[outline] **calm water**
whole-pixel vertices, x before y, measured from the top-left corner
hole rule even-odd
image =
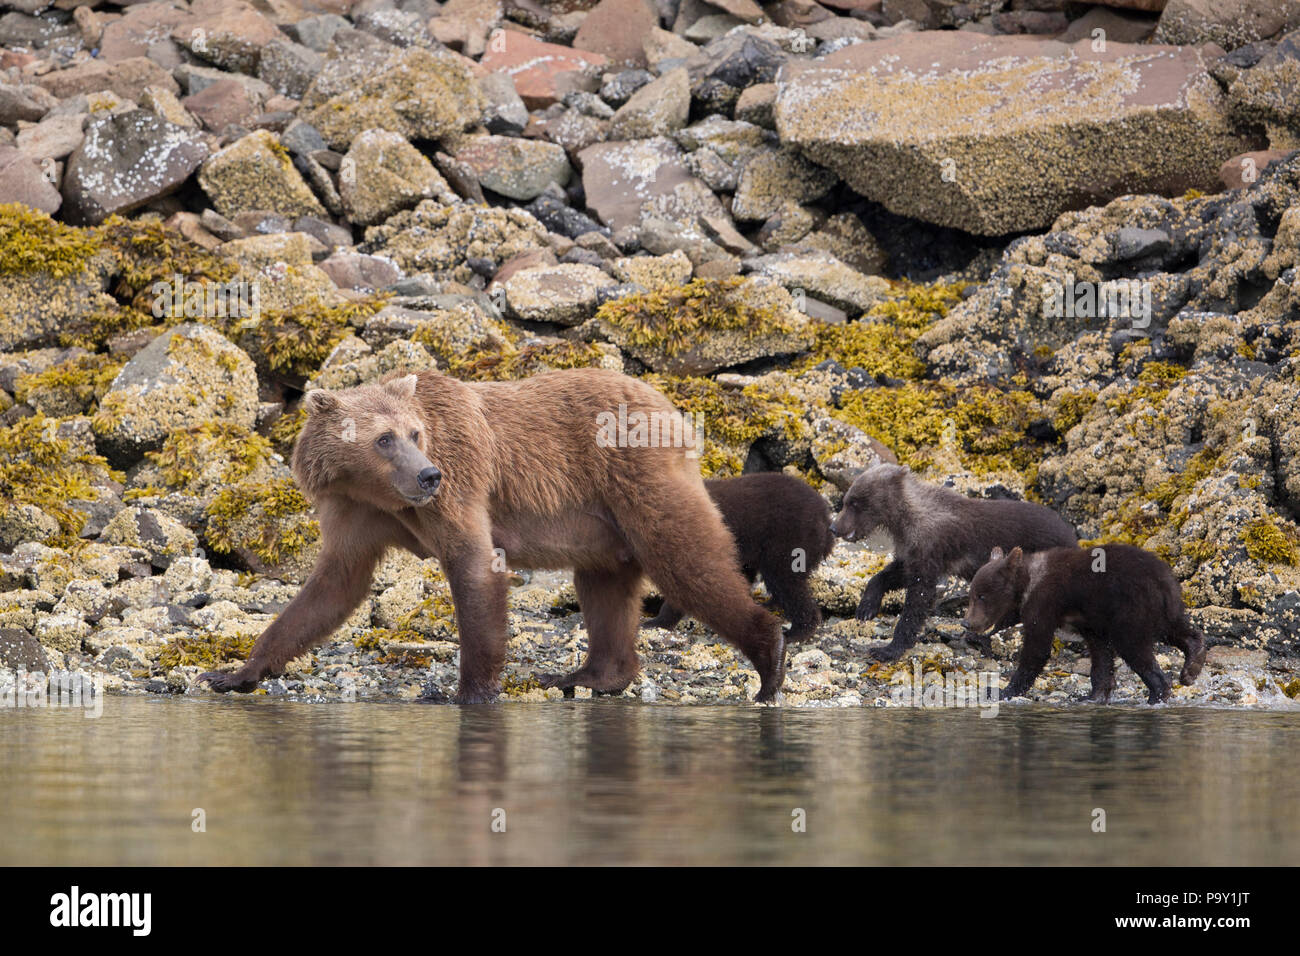
[[[856,864],[1130,863],[1158,864],[1300,864],[1300,714],[1188,709],[1006,707],[992,720],[970,711],[802,710],[726,705],[676,708],[606,700],[470,708],[413,704],[303,704],[263,698],[163,699],[109,697],[99,720],[71,711],[0,711],[0,863],[112,864],[815,863]],[[1092,833],[1093,808],[1105,809],[1107,833]],[[191,831],[193,809],[206,810],[206,833]],[[806,811],[807,832],[791,832],[794,809]],[[493,812],[505,811],[506,833],[491,832]]]

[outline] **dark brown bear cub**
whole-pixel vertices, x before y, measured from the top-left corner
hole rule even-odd
[[[742,571],[751,583],[760,573],[771,596],[771,604],[782,611],[790,623],[786,641],[804,641],[811,637],[821,622],[820,612],[809,585],[809,576],[834,548],[834,538],[830,531],[830,508],[822,496],[801,479],[780,473],[757,473],[733,478],[708,480],[704,484],[736,541]],[[643,622],[643,627],[673,628],[685,614],[666,600],[655,617]]]
[[[850,541],[864,539],[879,527],[888,532],[893,542],[895,558],[871,579],[864,590],[855,617],[864,621],[875,617],[887,591],[906,588],[906,598],[890,643],[873,647],[869,652],[880,660],[894,660],[915,644],[934,603],[938,581],[947,573],[970,580],[984,562],[991,549],[1021,547],[1027,552],[1074,545],[1077,536],[1072,528],[1049,508],[1023,501],[971,499],[952,490],[921,482],[904,466],[884,464],[872,467],[857,477],[844,496],[842,511],[831,524],[832,532]]]
[[[1018,609],[1024,632],[1023,645],[1016,669],[1003,693],[1005,697],[1024,696],[1050,657],[1055,630],[1064,623],[1074,626],[1086,640],[1091,658],[1091,701],[1107,702],[1114,685],[1114,656],[1116,652],[1147,685],[1150,704],[1168,700],[1172,683],[1155,662],[1154,643],[1164,639],[1185,653],[1179,681],[1188,686],[1198,675],[1206,657],[1203,637],[1188,619],[1177,582],[1168,566],[1156,556],[1132,545],[1113,544],[1090,549],[1061,547],[1026,555],[1018,547],[1005,555],[997,548],[972,580],[966,623],[973,631],[989,631]]]

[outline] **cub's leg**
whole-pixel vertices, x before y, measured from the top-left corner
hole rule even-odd
[[[937,579],[928,575],[915,577],[908,586],[903,609],[896,624],[892,641],[869,649],[869,653],[878,660],[887,661],[896,660],[916,643],[933,606],[937,588]]]
[[[245,665],[234,672],[211,671],[201,674],[196,680],[208,682],[215,692],[251,692],[263,678],[281,675],[287,663],[328,638],[346,620],[366,596],[377,563],[390,544],[419,547],[409,533],[390,516],[364,506],[327,498],[317,503],[323,548],[307,581],[271,625],[258,638]]]
[[[1186,686],[1194,682],[1203,667],[1206,655],[1206,648],[1204,638],[1201,632],[1193,626],[1185,613],[1173,623],[1169,637],[1170,642],[1184,652],[1184,663],[1180,673],[1180,683]]]
[[[906,581],[905,570],[901,561],[893,560],[871,578],[863,591],[855,616],[857,620],[864,621],[872,619],[879,613],[880,605],[886,592],[904,587]]]
[[[705,624],[739,649],[751,662],[760,676],[760,688],[754,700],[762,702],[774,699],[784,679],[784,643],[778,619],[752,601],[749,586],[739,569],[734,540],[700,481],[684,477],[670,484],[662,479],[653,489],[644,485],[633,490],[639,507],[624,509],[619,524],[640,565],[664,595],[664,599]]]
[[[787,642],[800,642],[811,639],[821,622],[820,610],[813,596],[809,582],[809,573],[793,571],[783,559],[771,566],[765,566],[762,571],[764,580],[776,606],[784,613],[791,625],[785,636]]]
[[[1143,627],[1131,626],[1124,629],[1124,633],[1114,639],[1114,643],[1121,657],[1143,681],[1149,690],[1148,703],[1154,704],[1169,700],[1172,683],[1156,662],[1149,632]]]
[[[641,568],[630,564],[613,571],[574,570],[574,584],[588,633],[588,652],[583,666],[570,674],[541,679],[543,686],[563,688],[566,697],[572,697],[574,686],[586,686],[599,693],[617,694],[623,691],[637,675],[639,666],[635,645],[639,612]]]
[[[649,628],[656,627],[673,630],[685,615],[665,599],[659,611],[654,617],[647,619],[640,624],[641,628]]]
[[[1003,693],[1006,698],[1025,696],[1042,670],[1051,654],[1055,628],[1055,620],[1039,615],[1029,616],[1031,623],[1025,625],[1023,643],[1016,669]]]
[[[1091,662],[1090,669],[1091,692],[1087,699],[1091,701],[1102,703],[1108,702],[1113,691],[1114,681],[1114,661],[1115,651],[1106,641],[1099,640],[1089,633],[1083,633],[1088,648]]]
[[[484,703],[496,700],[500,693],[500,674],[504,663],[507,627],[507,603],[508,575],[493,569],[494,555],[491,536],[486,526],[477,533],[450,538],[439,557],[451,589],[460,644],[459,686],[453,702],[460,704]]]

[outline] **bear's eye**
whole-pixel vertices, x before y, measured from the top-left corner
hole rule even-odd
[[[386,433],[376,438],[376,445],[381,448],[388,448],[392,443],[393,437],[390,433]]]
[[[420,432],[417,430],[410,432],[410,440],[414,443],[418,444],[420,436]]]

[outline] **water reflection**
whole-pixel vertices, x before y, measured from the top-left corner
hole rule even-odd
[[[0,711],[0,863],[399,863],[1065,863],[1300,863],[1300,778],[1293,757],[1300,743],[1297,715],[1185,708],[1011,707],[989,720],[972,711],[802,710],[743,706],[659,707],[614,700],[462,708],[408,704],[309,705],[265,699],[154,699],[109,697],[100,720],[60,711]],[[1106,833],[1092,830],[1096,810],[1105,811]],[[195,810],[206,816],[206,833],[192,831]],[[806,814],[806,833],[791,829],[796,811]]]

